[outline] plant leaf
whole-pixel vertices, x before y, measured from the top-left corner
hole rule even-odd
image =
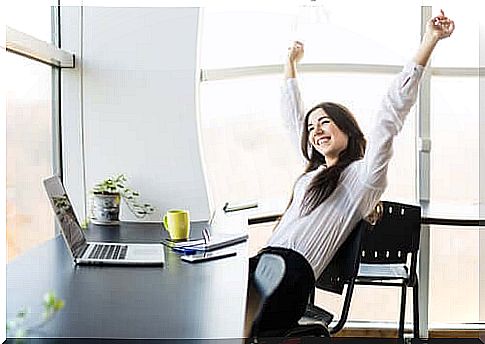
[[[58,311],[62,309],[63,308],[65,303],[64,302],[62,299],[57,298],[54,304],[54,311]]]

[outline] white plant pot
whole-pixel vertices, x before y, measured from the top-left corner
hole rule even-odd
[[[114,194],[98,194],[96,193],[92,195],[91,202],[90,222],[94,224],[101,225],[114,225],[119,224],[120,200],[120,196],[118,193]]]

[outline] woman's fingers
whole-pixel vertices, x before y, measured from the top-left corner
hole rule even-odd
[[[299,62],[303,56],[304,52],[303,45],[303,43],[299,41],[293,41],[293,42],[288,48],[288,57],[290,61],[295,62]]]
[[[303,43],[299,41],[294,41],[292,47],[296,49],[303,49]]]
[[[453,32],[455,27],[454,21],[452,20],[451,19],[446,28],[446,36],[450,36]]]

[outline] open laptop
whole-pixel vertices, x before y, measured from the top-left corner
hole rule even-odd
[[[162,244],[137,244],[115,243],[87,242],[84,233],[80,226],[61,180],[57,175],[44,180],[44,185],[62,232],[64,238],[73,258],[75,264],[98,264],[121,265],[163,265],[165,261],[164,249]]]

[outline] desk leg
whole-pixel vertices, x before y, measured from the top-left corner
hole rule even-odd
[[[479,226],[479,323],[485,323],[485,226]],[[479,333],[480,340],[485,343],[485,330],[482,329]],[[485,207],[480,206],[480,217],[481,219],[485,218]]]
[[[428,316],[429,294],[429,273],[430,241],[430,225],[421,225],[421,231],[420,242],[418,274],[419,288],[419,318],[420,338],[428,338]]]

